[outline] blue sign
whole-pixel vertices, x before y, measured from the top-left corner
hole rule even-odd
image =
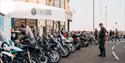
[[[4,16],[1,16],[0,14],[0,28],[3,32],[4,30]]]

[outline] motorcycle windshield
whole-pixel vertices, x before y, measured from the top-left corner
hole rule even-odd
[[[26,26],[26,33],[29,38],[30,41],[28,41],[32,44],[33,44],[35,43],[35,39],[31,29],[29,26]]]

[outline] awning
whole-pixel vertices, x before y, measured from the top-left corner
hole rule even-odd
[[[14,9],[13,5],[14,7],[13,2],[12,0],[0,0],[0,12],[2,15],[6,15],[13,11]]]
[[[0,15],[4,16],[4,14],[0,12]]]
[[[50,6],[45,5],[43,4],[29,3],[19,1],[15,1],[10,3],[9,1],[8,3],[8,0],[7,1],[6,3],[6,0],[4,1],[5,0],[0,0],[1,4],[0,2],[0,12],[6,15],[7,16],[9,16],[13,18],[22,18],[37,19],[50,20],[61,21],[65,21],[65,10],[63,9],[57,8]]]

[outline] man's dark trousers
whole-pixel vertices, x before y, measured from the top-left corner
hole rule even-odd
[[[102,56],[106,56],[105,44],[105,40],[103,39],[101,39],[100,42],[99,46],[100,52],[101,57]]]

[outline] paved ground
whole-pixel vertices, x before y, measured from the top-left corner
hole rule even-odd
[[[125,63],[125,43],[123,42],[118,43],[120,42],[115,43],[117,42],[113,43],[107,43],[106,45],[106,49],[107,55],[104,59],[104,57],[100,57],[96,56],[99,54],[98,46],[97,45],[93,45],[89,47],[85,48],[80,49],[82,50],[77,51],[69,56],[68,58],[62,58],[60,62],[61,63]],[[114,51],[114,56],[112,52]]]

